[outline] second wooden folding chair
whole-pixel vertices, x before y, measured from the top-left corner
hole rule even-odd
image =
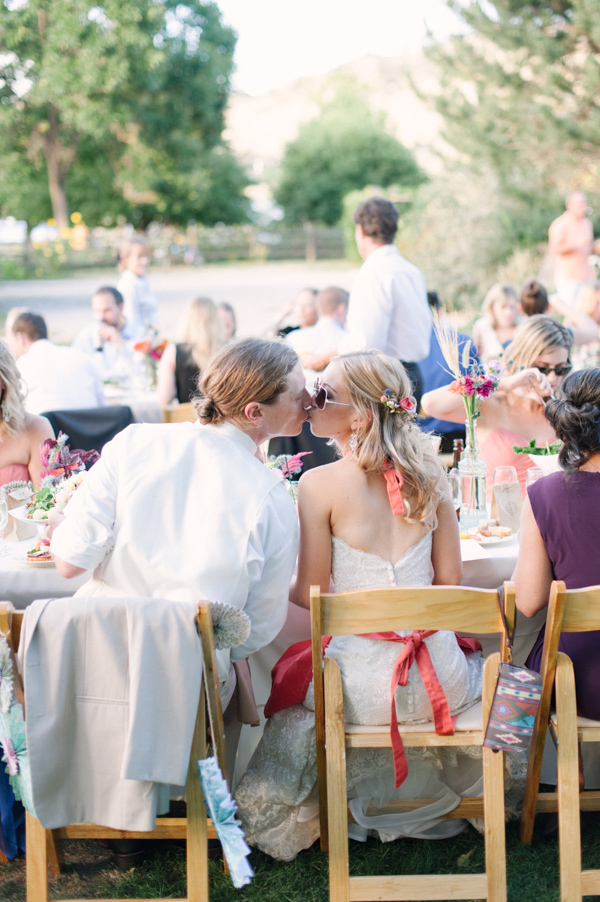
[[[600,791],[587,791],[580,794],[578,743],[600,741],[600,722],[577,716],[577,708],[573,665],[566,655],[557,651],[561,632],[584,632],[600,630],[600,586],[567,591],[563,581],[554,581],[551,585],[541,669],[543,679],[542,698],[536,721],[529,759],[527,780],[521,825],[520,837],[523,842],[531,842],[536,813],[558,811],[559,831],[560,887],[562,902],[581,902],[582,895],[600,895],[600,870],[581,870],[580,810],[600,810]],[[548,724],[557,748],[557,793],[538,793],[546,733]],[[551,711],[553,690],[555,697],[555,712]]]
[[[458,716],[455,734],[447,736],[438,735],[431,724],[399,725],[404,745],[413,747],[482,745],[500,662],[508,657],[503,624],[496,591],[455,587],[434,587],[375,589],[337,594],[321,594],[317,587],[311,587],[311,609],[317,750],[322,847],[327,847],[330,855],[330,902],[346,902],[350,900],[483,899],[506,902],[505,824],[504,819],[504,753],[482,748],[484,791],[483,799],[464,799],[448,817],[475,817],[485,815],[486,873],[476,874],[349,877],[348,818],[346,787],[346,748],[390,747],[390,726],[357,729],[345,723],[341,675],[336,662],[327,657],[322,665],[321,636],[351,635],[393,630],[452,630],[471,633],[501,633],[500,653],[490,656],[485,662],[482,705]],[[507,626],[512,631],[514,620],[514,586],[505,582],[504,592]],[[433,801],[420,799],[391,803],[385,812],[410,810]]]

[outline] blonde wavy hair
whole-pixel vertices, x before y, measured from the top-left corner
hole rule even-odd
[[[14,436],[19,434],[25,426],[26,412],[23,404],[24,396],[22,390],[21,377],[15,361],[4,341],[0,340],[0,440],[4,435]]]
[[[186,322],[183,335],[183,341],[190,344],[192,356],[199,370],[203,369],[213,355],[224,345],[223,328],[216,304],[208,298],[200,297],[193,300],[188,307]]]
[[[343,371],[345,384],[352,406],[359,415],[360,422],[356,431],[357,447],[353,455],[364,472],[381,472],[388,460],[403,477],[404,483],[402,492],[407,521],[435,528],[437,521],[436,510],[441,497],[438,486],[444,471],[441,463],[434,452],[427,433],[422,432],[412,419],[392,412],[381,403],[380,399],[385,389],[390,389],[393,395],[400,399],[411,395],[411,385],[408,375],[400,362],[375,349],[339,355],[335,360]]]
[[[573,339],[571,333],[562,325],[550,316],[542,314],[537,314],[530,317],[517,328],[513,341],[509,344],[504,352],[504,357],[507,361],[507,372],[512,373],[518,371],[521,367],[528,368],[532,366],[535,360],[548,351],[561,347],[565,347],[570,357]]]
[[[500,282],[493,285],[488,291],[484,299],[482,306],[482,314],[489,319],[495,329],[499,325],[494,314],[494,306],[496,302],[501,302],[507,298],[512,298],[517,301],[516,293],[513,287],[510,283],[504,283]]]

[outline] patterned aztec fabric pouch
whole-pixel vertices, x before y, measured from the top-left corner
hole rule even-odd
[[[526,668],[502,662],[499,668],[499,673],[484,741],[485,746],[495,751],[516,749],[528,751],[531,740],[534,723],[541,697],[542,683],[541,675]]]

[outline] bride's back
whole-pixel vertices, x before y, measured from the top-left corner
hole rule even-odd
[[[326,467],[329,486],[331,507],[330,521],[331,533],[341,539],[354,548],[379,556],[393,563],[399,560],[406,551],[418,543],[429,530],[424,525],[407,522],[404,517],[395,516],[392,511],[383,473],[365,473],[353,459],[343,459]],[[406,500],[410,503],[410,495]]]

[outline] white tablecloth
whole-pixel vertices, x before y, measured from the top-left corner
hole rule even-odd
[[[123,405],[131,407],[135,423],[163,423],[162,411],[159,405],[156,392],[133,389],[121,389],[114,386],[105,386],[105,397],[108,405]]]
[[[17,609],[23,609],[36,599],[52,597],[67,597],[73,595],[82,584],[90,577],[86,574],[69,580],[62,577],[54,567],[30,566],[23,562],[26,551],[34,546],[36,539],[27,539],[21,542],[6,542],[0,539],[0,600],[12,602]]]

